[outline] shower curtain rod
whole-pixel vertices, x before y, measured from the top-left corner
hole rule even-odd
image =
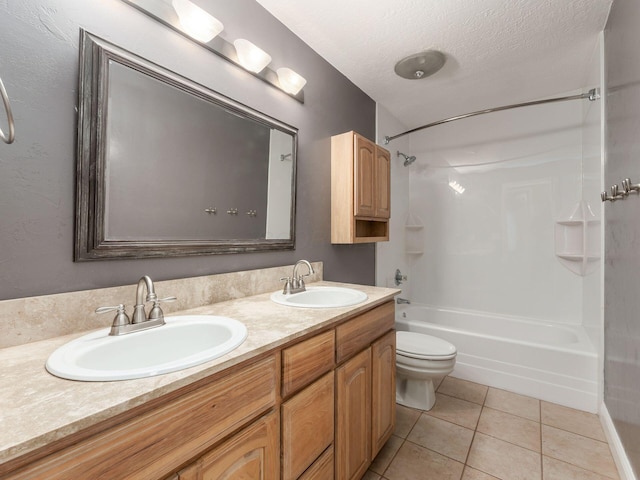
[[[546,99],[522,103],[509,105],[487,109],[452,117],[424,125],[393,136],[384,136],[384,144],[387,145],[390,141],[408,134],[438,125],[474,116],[505,110],[527,106],[531,106],[548,103],[558,102],[571,100],[586,99],[594,101],[600,98],[599,89],[595,88],[586,93],[569,96]]]

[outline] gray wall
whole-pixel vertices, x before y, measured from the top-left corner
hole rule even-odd
[[[330,136],[353,129],[372,139],[375,133],[375,103],[252,0],[210,0],[199,3],[225,24],[224,39],[247,38],[271,54],[274,66],[288,66],[308,79],[303,105],[163,26],[119,0],[29,0],[10,2],[0,0],[0,74],[11,98],[16,124],[16,142],[12,145],[0,144],[0,299],[13,298],[134,283],[143,273],[160,280],[290,264],[301,258],[324,262],[325,279],[374,284],[374,245],[338,246],[330,245]],[[296,251],[193,257],[73,263],[73,252],[78,45],[79,27],[299,129]],[[1,128],[6,129],[6,120],[0,119]]]
[[[636,474],[640,473],[640,353],[640,226],[640,198],[634,195],[622,201],[607,202],[605,208],[605,374],[604,400]],[[615,0],[605,31],[605,55],[607,84],[606,107],[606,138],[605,185],[620,184],[625,177],[630,177],[635,184],[640,181],[640,66],[640,24],[640,3],[636,0]]]

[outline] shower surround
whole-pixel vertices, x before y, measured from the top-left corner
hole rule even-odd
[[[391,245],[378,246],[377,284],[387,286],[393,274],[391,254],[409,279],[402,287],[402,297],[407,298],[424,313],[412,321],[431,323],[430,330],[436,336],[435,322],[446,330],[448,318],[463,315],[469,325],[468,332],[485,331],[486,319],[498,317],[515,327],[526,322],[527,328],[567,328],[580,337],[580,350],[570,361],[585,373],[579,378],[564,377],[562,366],[555,367],[549,352],[558,348],[538,340],[539,349],[529,353],[534,360],[526,368],[536,370],[536,356],[541,370],[548,370],[549,383],[543,374],[537,384],[501,361],[505,350],[511,348],[482,336],[459,341],[459,365],[453,375],[526,394],[558,401],[564,391],[575,389],[575,395],[567,395],[569,406],[596,412],[601,400],[601,346],[602,340],[600,234],[601,205],[600,200],[601,101],[578,100],[499,112],[438,126],[410,135],[409,146],[402,145],[403,152],[417,157],[416,162],[405,168],[399,159],[395,169],[409,172],[395,181],[405,183],[393,191],[392,218],[401,219],[399,228],[391,232]],[[566,223],[582,201],[590,213],[589,252],[596,252],[583,276],[566,267],[558,258],[557,221]],[[577,94],[600,84],[600,57],[598,48],[584,88],[569,92],[557,92],[547,97]],[[480,341],[487,357],[482,359],[468,346]],[[435,318],[431,313],[444,310],[452,315]],[[397,131],[379,131],[378,139]],[[379,127],[393,122],[378,120]],[[415,225],[423,225],[417,237]],[[501,330],[490,334],[500,338]]]

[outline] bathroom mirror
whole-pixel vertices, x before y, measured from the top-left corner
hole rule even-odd
[[[195,255],[294,249],[294,237],[297,129],[291,127],[83,31],[81,35],[75,257],[77,261],[97,259]]]

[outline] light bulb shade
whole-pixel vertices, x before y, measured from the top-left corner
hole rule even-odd
[[[204,10],[199,7],[188,0],[172,0],[172,5],[178,16],[181,25],[185,33],[197,40],[201,42],[206,43],[211,40],[223,30],[223,24]]]
[[[306,79],[292,70],[286,67],[282,67],[277,69],[277,73],[280,85],[283,90],[291,94],[295,95],[303,88],[306,83]]]
[[[263,70],[271,61],[271,56],[249,41],[244,39],[238,39],[233,42],[237,53],[239,63],[248,70],[257,73]]]

